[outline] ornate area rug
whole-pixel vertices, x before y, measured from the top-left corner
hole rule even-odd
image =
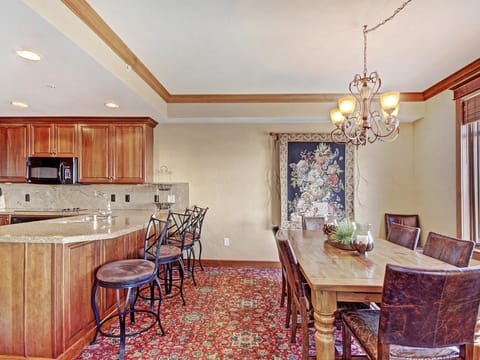
[[[184,292],[187,305],[183,306],[178,296],[161,302],[161,321],[167,336],[162,336],[157,326],[137,336],[126,339],[125,359],[187,360],[196,359],[226,359],[237,360],[268,359],[272,360],[283,359],[294,360],[301,359],[301,330],[297,331],[297,344],[291,344],[289,340],[289,330],[284,328],[285,318],[285,308],[279,308],[281,280],[281,269],[205,268],[205,271],[196,272],[197,287],[193,286],[191,279],[185,279]],[[86,347],[77,359],[118,359],[120,340],[99,335],[96,344]],[[341,332],[336,332],[336,346],[341,352]],[[313,328],[309,333],[312,356],[314,353]],[[139,300],[136,306],[148,308],[148,303]],[[113,324],[112,329],[118,328],[118,324]],[[354,347],[353,352],[358,353],[358,349]],[[137,317],[138,324],[142,317]]]

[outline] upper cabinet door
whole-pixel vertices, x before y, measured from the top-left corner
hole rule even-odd
[[[27,139],[28,135],[28,125],[24,124],[25,125],[0,125],[0,181],[5,182],[25,182],[26,168],[26,159],[28,152],[28,143]]]
[[[106,183],[113,182],[113,178],[111,175],[111,157],[109,145],[110,129],[110,125],[106,124],[79,124],[79,131],[80,152],[79,169],[79,182],[90,183]]]
[[[145,156],[144,125],[113,125],[111,139],[112,143],[113,167],[113,181],[117,183],[143,183],[145,178]]]
[[[31,149],[30,156],[39,157],[46,157],[50,156],[55,157],[77,157],[77,124],[62,124],[40,123],[38,124],[30,124],[30,133]]]

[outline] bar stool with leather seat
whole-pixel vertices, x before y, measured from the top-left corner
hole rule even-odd
[[[157,310],[154,312],[154,305],[155,297],[151,297],[150,306],[149,310],[135,308],[135,303],[137,299],[137,292],[139,287],[149,284],[157,288],[160,294],[160,282],[157,275],[158,267],[158,256],[155,256],[155,261],[148,260],[147,255],[149,251],[147,241],[145,241],[145,257],[142,259],[128,259],[115,261],[102,265],[96,272],[91,301],[95,317],[96,327],[96,331],[91,344],[95,343],[99,333],[107,337],[119,338],[120,342],[120,359],[124,359],[126,338],[137,335],[150,329],[157,324],[161,331],[162,335],[166,335],[160,320],[160,306],[161,302],[159,298]],[[99,286],[106,289],[114,289],[116,293],[116,313],[101,320],[96,299]],[[168,221],[156,220],[161,228],[161,232],[155,246],[154,254],[159,254],[161,245],[167,233],[168,227]],[[139,329],[135,324],[135,313],[144,313],[154,318],[154,321]],[[119,335],[116,331],[108,332],[103,330],[101,325],[118,316],[119,326]],[[147,239],[154,222],[150,221],[147,227],[145,239]],[[130,323],[127,329],[127,318],[130,317]],[[126,289],[124,300],[122,298],[122,294]]]
[[[184,270],[183,255],[181,249],[168,243],[168,238],[166,235],[159,250],[158,259],[158,274],[166,293],[160,295],[161,300],[166,300],[178,295],[181,297],[183,305],[187,305],[183,293]],[[146,235],[145,242],[149,244],[145,247],[138,249],[138,258],[145,258],[145,251],[148,259],[154,262],[157,254],[153,251],[156,249],[156,241],[159,240],[159,236],[161,229],[158,225],[158,221],[153,214],[150,220],[152,224],[149,228],[150,230]],[[140,296],[145,299],[150,299],[155,295],[150,284],[150,295],[144,296],[144,289],[141,289]],[[173,221],[170,211],[167,218],[170,225]],[[179,272],[174,275],[175,270]]]
[[[195,205],[194,204],[193,208],[187,209],[186,212],[192,214],[193,218],[191,222],[191,227],[190,225],[191,230],[187,235],[187,237],[191,237],[195,246],[197,242],[199,246],[198,261],[199,265],[202,271],[204,270],[201,260],[202,253],[203,249],[202,241],[202,232],[204,219],[207,212],[209,208],[208,207],[202,208]]]
[[[480,267],[440,269],[417,269],[387,264],[383,286],[381,310],[360,310],[342,313],[343,329],[343,359],[351,359],[351,335],[355,338],[360,346],[364,349],[369,359],[420,359],[424,360],[472,359],[474,339],[480,303]]]
[[[168,230],[168,244],[176,247],[180,249],[183,255],[183,263],[188,263],[184,267],[184,278],[191,277],[195,287],[196,283],[194,273],[195,264],[194,260],[195,258],[193,238],[187,236],[189,232],[191,233],[195,231],[195,226],[190,225],[193,219],[193,213],[185,212],[186,213],[170,212],[171,223]]]

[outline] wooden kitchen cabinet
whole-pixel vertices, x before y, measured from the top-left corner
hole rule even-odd
[[[79,175],[79,182],[88,183],[107,183],[111,182],[110,172],[111,164],[110,151],[109,146],[110,128],[110,124],[79,124],[79,142],[80,148],[79,167],[78,171]]]
[[[35,123],[30,125],[30,156],[37,157],[46,157],[50,156],[55,157],[77,157],[77,125],[74,123]]]
[[[112,183],[137,184],[152,181],[153,175],[153,128],[150,122],[143,122],[133,122],[102,124],[79,124],[80,159],[79,168],[79,181],[85,183]]]
[[[123,117],[117,118],[103,117],[97,118],[83,117],[50,118],[44,117],[0,118],[0,182],[25,182],[26,162],[26,156],[39,157],[78,157],[78,180],[82,183],[114,183],[133,184],[153,182],[153,130],[157,123],[149,117]]]
[[[24,243],[16,242],[10,243],[0,242],[0,262],[2,266],[2,276],[0,280],[0,289],[2,289],[2,312],[0,316],[0,358],[17,359],[74,359],[92,339],[95,322],[90,300],[96,271],[101,265],[114,260],[137,257],[137,250],[143,246],[144,230],[141,229],[110,239],[59,244],[53,243]],[[99,289],[97,300],[99,305],[100,315],[102,319],[116,312],[116,301],[114,289]]]
[[[1,214],[0,217],[0,226],[2,225],[6,225],[10,224],[10,215],[5,215]]]
[[[28,125],[24,124],[0,124],[0,182],[25,182],[26,168],[26,159],[28,152]]]

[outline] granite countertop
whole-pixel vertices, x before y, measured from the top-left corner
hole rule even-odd
[[[0,242],[29,243],[60,243],[58,244],[108,239],[127,234],[145,228],[152,213],[152,210],[114,210],[111,219],[105,217],[100,215],[95,211],[80,215],[70,216],[46,220],[0,226]],[[162,218],[166,216],[167,212],[157,212],[157,217]]]

